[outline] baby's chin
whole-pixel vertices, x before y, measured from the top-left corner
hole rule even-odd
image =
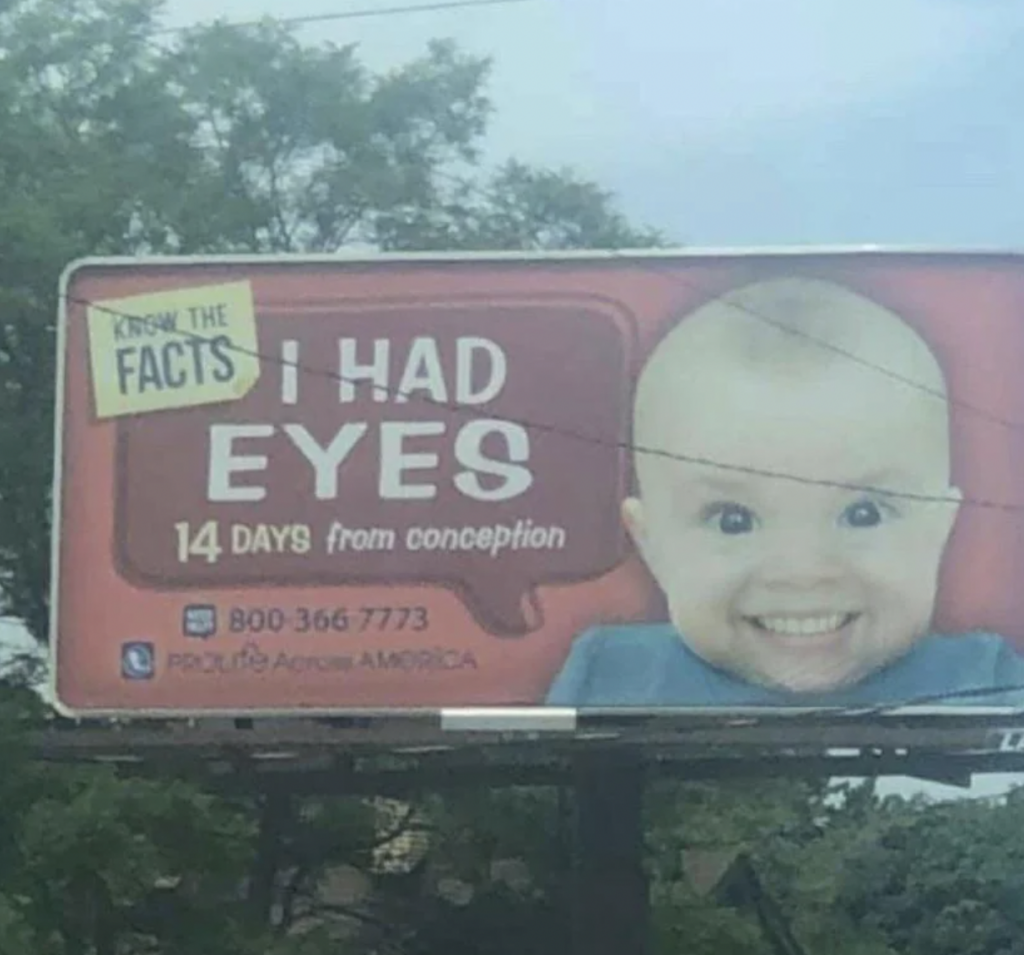
[[[886,661],[869,665],[863,661],[852,662],[848,661],[819,661],[817,666],[811,661],[792,661],[789,666],[777,666],[765,669],[751,665],[749,660],[708,659],[713,665],[748,683],[794,696],[811,698],[831,693],[839,692],[854,686],[884,665]]]
[[[870,671],[857,670],[850,672],[834,672],[820,673],[811,671],[795,673],[744,673],[744,678],[751,682],[798,697],[803,696],[811,697],[841,691],[855,685],[867,676]]]
[[[892,654],[882,659],[849,661],[833,660],[830,665],[822,660],[816,667],[812,661],[794,661],[790,666],[760,670],[748,667],[738,668],[733,671],[749,682],[798,697],[804,696],[809,698],[843,691],[857,685],[892,662],[900,654]]]
[[[876,653],[868,657],[862,655],[854,658],[841,654],[831,658],[809,658],[786,661],[771,661],[777,665],[764,668],[740,664],[732,671],[748,681],[798,697],[811,698],[844,691],[856,686],[897,661],[912,649],[916,641],[909,640],[899,645],[876,649]]]

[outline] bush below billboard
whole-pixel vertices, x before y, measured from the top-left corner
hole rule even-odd
[[[53,602],[56,698],[74,714],[326,713],[552,705],[610,710],[769,707],[1024,706],[1024,259],[1009,255],[801,250],[786,252],[423,257],[88,260],[70,266],[61,285]]]

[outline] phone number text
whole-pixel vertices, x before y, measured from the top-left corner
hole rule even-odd
[[[276,607],[231,607],[228,616],[229,632],[251,634],[284,632],[305,633],[339,633],[398,632],[402,631],[421,632],[429,628],[430,622],[428,610],[422,606],[363,606],[354,608],[338,607],[301,607],[286,609]]]

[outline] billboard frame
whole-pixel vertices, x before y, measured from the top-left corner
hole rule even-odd
[[[673,717],[654,712],[623,719],[586,713],[562,729],[530,727],[519,712],[485,711],[456,711],[429,721],[405,715],[384,720],[354,718],[162,720],[64,721],[59,718],[31,734],[31,748],[43,761],[115,764],[129,771],[164,773],[169,765],[207,769],[211,779],[238,776],[231,785],[291,784],[320,791],[352,785],[368,792],[383,783],[394,796],[423,786],[426,779],[433,786],[559,784],[580,758],[612,763],[623,758],[640,761],[656,778],[715,779],[742,776],[908,776],[945,782],[964,773],[1024,772],[1024,713],[949,713],[900,712],[869,718],[820,713],[805,719],[763,711],[743,719],[734,712]]]
[[[60,655],[61,506],[63,502],[66,351],[69,305],[84,304],[69,297],[70,284],[78,271],[95,268],[126,271],[138,268],[172,268],[254,266],[334,266],[353,269],[397,265],[439,265],[475,262],[493,264],[611,262],[650,262],[723,258],[853,258],[860,256],[1024,258],[1024,248],[912,244],[904,245],[863,243],[819,246],[788,245],[675,247],[651,249],[588,249],[525,251],[418,252],[256,253],[200,255],[88,256],[72,260],[60,274],[56,342],[53,471],[51,503],[56,519],[51,521],[51,558],[49,644],[54,660]],[[137,709],[97,708],[80,709],[63,703],[59,695],[57,666],[51,666],[46,689],[56,711],[64,718],[75,720],[196,720],[263,720],[283,717],[313,719],[352,718],[357,719],[436,718],[473,721],[489,711],[487,707],[289,707],[258,709],[148,708]],[[586,708],[585,717],[611,718],[625,724],[637,718],[663,720],[678,717],[719,717],[726,711],[730,717],[794,717],[818,714],[849,715],[844,708],[755,707],[747,710],[681,706],[657,708]],[[1010,718],[1023,715],[1016,707],[923,706],[906,705],[897,710],[907,715],[939,715],[939,719],[992,716]],[[520,714],[526,723],[544,729],[566,729],[577,724],[577,710],[540,707],[502,708],[492,710]],[[892,707],[879,707],[888,714],[897,711]],[[512,717],[513,732],[521,720]],[[543,727],[545,719],[558,725]]]

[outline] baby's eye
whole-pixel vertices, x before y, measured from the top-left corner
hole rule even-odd
[[[705,520],[716,522],[721,533],[728,535],[737,535],[749,533],[754,529],[756,522],[756,517],[750,509],[742,505],[734,503],[714,504],[705,510]]]
[[[865,498],[850,505],[841,514],[841,523],[854,528],[869,528],[879,525],[883,519],[883,513],[886,509],[885,505]]]

